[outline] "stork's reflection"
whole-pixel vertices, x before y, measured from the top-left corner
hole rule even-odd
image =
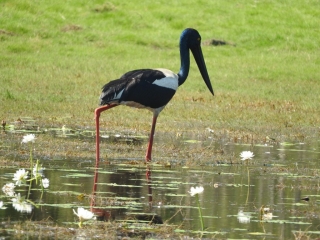
[[[159,216],[153,212],[153,202],[152,185],[151,168],[147,164],[146,171],[146,183],[144,186],[142,180],[137,172],[121,171],[116,171],[116,173],[108,174],[99,174],[100,169],[96,167],[94,173],[93,190],[91,200],[91,211],[96,215],[97,219],[102,221],[123,220],[127,219],[137,221],[143,221],[158,224],[162,224],[163,222],[160,216]],[[141,201],[145,201],[143,205],[145,209],[141,209],[134,211],[130,210],[130,214],[128,216],[128,210],[125,206],[129,204],[124,200],[116,200],[119,199],[130,199],[126,201],[135,201],[138,203]],[[103,183],[107,183],[107,182],[116,184],[113,184],[104,185]]]

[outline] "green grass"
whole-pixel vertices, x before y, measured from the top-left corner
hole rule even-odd
[[[202,80],[193,60],[188,80],[178,91],[174,98],[161,115],[157,131],[180,131],[208,127],[224,130],[257,132],[270,135],[283,129],[299,133],[300,129],[318,127],[320,123],[320,90],[319,86],[320,44],[320,4],[318,0],[303,1],[210,1],[127,1],[49,1],[1,0],[0,5],[0,99],[1,103],[0,118],[10,122],[20,117],[29,116],[35,118],[43,125],[62,124],[94,127],[93,112],[97,105],[101,87],[107,82],[119,77],[128,70],[140,68],[154,68],[163,67],[178,72],[180,65],[178,42],[181,31],[187,27],[193,27],[199,30],[203,40],[220,39],[235,44],[216,47],[212,46],[203,46],[203,51],[215,93],[215,98],[211,96]],[[131,129],[149,131],[151,114],[145,111],[122,107],[114,109],[103,115],[104,125],[120,130]]]

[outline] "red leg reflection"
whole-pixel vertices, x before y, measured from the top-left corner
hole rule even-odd
[[[152,202],[153,200],[152,195],[152,191],[151,182],[152,184],[151,175],[151,171],[150,166],[147,166],[146,173],[146,177],[148,189],[148,196],[149,206],[152,207]]]

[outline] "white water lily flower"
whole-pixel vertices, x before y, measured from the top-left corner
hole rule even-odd
[[[77,212],[73,209],[74,214],[79,217],[80,224],[80,226],[82,222],[89,220],[94,218],[94,214],[92,212],[80,207],[77,210]]]
[[[14,189],[15,187],[14,183],[9,183],[5,184],[2,188],[2,190],[5,194],[7,196],[11,197],[15,195]]]
[[[34,142],[35,140],[36,139],[34,134],[28,134],[24,136],[23,137],[22,143]]]
[[[244,213],[241,209],[238,213],[237,218],[239,222],[239,223],[243,223],[247,224],[245,223],[250,223],[250,219],[251,217],[249,213]]]
[[[20,197],[20,192],[16,197],[12,199],[12,204],[15,209],[20,212],[25,213],[23,212],[27,213],[31,213],[32,211],[32,205],[26,202],[24,197]]]
[[[43,188],[48,188],[49,186],[49,179],[48,178],[44,178],[43,180],[42,178],[42,184]]]
[[[273,216],[273,213],[269,212],[264,214],[263,213],[262,220],[272,220]]]
[[[249,151],[242,151],[240,155],[242,161],[249,160],[251,160],[254,156],[253,152]]]
[[[194,195],[202,193],[204,190],[205,189],[201,186],[199,187],[194,187],[196,188],[192,187],[191,187],[190,191],[187,192],[189,192],[191,196],[195,196]]]
[[[21,183],[25,182],[28,177],[28,171],[25,171],[25,169],[19,169],[14,175],[13,181],[16,181],[15,185],[16,185],[20,186],[21,184]]]
[[[3,206],[3,201],[0,201],[0,210]]]
[[[263,209],[262,207],[263,213],[266,213],[270,212],[270,208],[268,207],[264,207]]]
[[[33,169],[33,173],[34,177],[42,177],[45,175],[43,174],[44,168],[40,167],[36,165],[35,166]]]

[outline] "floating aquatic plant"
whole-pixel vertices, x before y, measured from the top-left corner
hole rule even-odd
[[[29,161],[30,159],[30,171],[32,174],[33,170],[33,158],[32,149],[33,151],[32,146],[33,146],[32,143],[34,143],[36,138],[34,134],[28,134],[24,136],[23,135],[22,143],[27,143],[25,144],[31,143],[30,146],[30,156]],[[32,180],[34,179],[30,179],[29,190],[28,189],[28,194],[27,198],[29,198],[31,188]]]
[[[43,180],[42,178],[42,187],[44,188],[48,188],[49,186],[49,179],[48,178],[44,178]]]
[[[82,227],[82,223],[89,220],[94,219],[94,214],[92,212],[85,209],[81,207],[78,207],[77,212],[73,209],[73,211],[76,216],[78,216],[79,220],[79,227]]]
[[[15,186],[14,183],[9,183],[5,184],[2,188],[3,193],[4,192],[6,196],[11,197],[15,195],[15,191],[14,190]]]
[[[260,220],[272,220],[273,216],[273,213],[271,212],[269,207],[262,206],[260,209]]]
[[[249,213],[246,213],[242,211],[244,210],[240,210],[237,215],[237,220],[238,218],[239,223],[243,223],[245,224],[250,223],[250,219],[251,217]]]
[[[27,171],[24,169],[19,169],[19,171],[18,169],[14,175],[13,180],[13,181],[17,181],[15,183],[15,185],[20,186],[21,186],[22,183],[26,183],[26,179],[28,178],[28,171]]]
[[[14,196],[16,197],[12,199],[12,204],[14,208],[18,211],[23,213],[24,212],[29,213],[33,212],[32,211],[33,206],[25,200],[25,197],[21,197],[20,194],[21,193],[19,193]]]
[[[35,164],[37,165],[33,168],[33,172],[32,173],[34,177],[39,178],[37,177],[42,177],[44,176],[43,171],[44,173],[44,168],[40,167],[39,164]]]
[[[247,163],[248,165],[248,161],[252,159],[254,156],[253,152],[249,151],[242,151],[240,154],[241,160],[243,161],[247,161]],[[247,204],[249,196],[250,186],[250,174],[249,167],[247,166],[248,178],[248,188],[247,197],[246,204]]]
[[[187,192],[189,192],[191,196],[195,196],[194,195],[202,193],[204,190],[205,189],[201,186],[199,187],[194,187],[196,188],[192,187],[191,187],[190,191]]]
[[[13,206],[17,211],[29,213],[31,212],[34,204],[29,199],[31,188],[33,181],[35,181],[37,185],[40,180],[40,186],[42,191],[41,198],[45,188],[49,188],[49,179],[44,178],[44,168],[40,164],[38,159],[35,165],[33,164],[32,145],[35,141],[36,138],[34,134],[26,134],[23,138],[21,143],[30,144],[30,173],[25,169],[20,169],[15,172],[12,179],[15,183],[8,183],[3,186],[2,190],[7,197],[14,197],[12,200]],[[16,194],[14,190],[16,186],[20,186],[25,183],[29,182],[29,187],[27,196],[25,201],[25,197],[21,197],[20,194]]]
[[[198,208],[200,219],[201,228],[202,232],[204,230],[203,217],[201,208],[199,198],[199,194],[203,193],[204,189],[202,186],[198,186],[200,187],[191,187],[190,191],[188,191],[191,196],[196,196],[196,197]]]
[[[253,152],[249,151],[242,151],[240,154],[241,160],[243,161],[247,160],[251,160],[254,156]]]
[[[22,142],[23,143],[27,143],[31,142],[34,143],[36,138],[34,134],[28,134],[24,136]]]

